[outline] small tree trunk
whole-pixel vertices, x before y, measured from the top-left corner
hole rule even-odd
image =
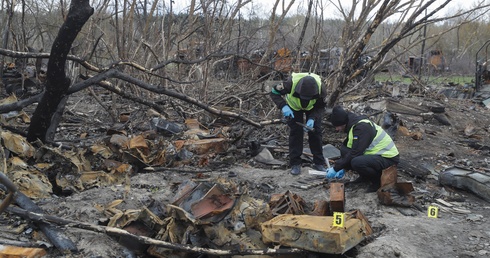
[[[61,27],[52,47],[50,57],[48,62],[48,66],[45,92],[31,119],[31,124],[28,131],[27,140],[31,142],[39,140],[46,143],[46,135],[51,123],[52,116],[56,111],[58,105],[64,97],[70,85],[70,80],[65,73],[65,63],[72,44],[75,39],[82,28],[94,11],[90,5],[88,0],[72,0],[69,11],[65,21]]]

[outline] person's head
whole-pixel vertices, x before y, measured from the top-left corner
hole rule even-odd
[[[348,114],[342,107],[338,106],[337,106],[333,108],[333,109],[329,119],[333,126],[335,126],[336,131],[342,132],[343,131],[344,131],[348,122]]]
[[[303,100],[309,100],[313,99],[321,97],[320,96],[320,95],[318,87],[317,82],[314,77],[310,76],[305,76],[299,80],[296,86],[295,91],[295,96]]]

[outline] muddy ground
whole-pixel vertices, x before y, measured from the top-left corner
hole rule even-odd
[[[490,203],[485,201],[476,194],[459,189],[439,185],[437,174],[448,167],[457,166],[488,173],[490,166],[490,124],[488,108],[484,107],[478,99],[441,98],[436,100],[445,106],[445,114],[451,125],[445,125],[433,118],[424,120],[417,116],[398,114],[404,126],[413,132],[421,132],[422,139],[397,134],[395,141],[404,161],[430,171],[426,178],[417,178],[400,170],[398,174],[398,181],[411,181],[415,189],[414,194],[422,210],[411,208],[401,208],[383,205],[379,202],[376,193],[365,193],[367,185],[347,186],[345,190],[346,210],[359,210],[366,216],[374,230],[374,235],[343,255],[332,256],[309,253],[310,257],[408,257],[490,257]],[[165,205],[171,203],[177,191],[176,186],[188,179],[196,179],[196,173],[183,172],[186,169],[170,169],[156,172],[141,171],[130,178],[130,190],[123,184],[99,187],[68,195],[58,195],[34,201],[48,214],[77,221],[96,224],[108,219],[96,206],[109,204],[115,200],[125,200],[116,207],[121,210],[149,208],[165,210]],[[305,190],[292,187],[298,180],[319,182],[324,180],[308,174],[309,166],[306,161],[300,176],[291,176],[287,167],[266,165],[255,161],[248,150],[234,152],[235,160],[226,166],[204,168],[198,176],[212,181],[215,177],[223,177],[248,185],[252,196],[267,201],[271,194],[284,193],[289,189],[307,201],[307,209],[311,209],[315,200],[329,200],[328,186],[324,185]],[[120,245],[117,237],[111,237],[105,234],[64,226],[64,232],[77,246],[80,252],[66,257],[137,257],[131,250]],[[426,209],[439,198],[451,203],[467,213],[444,211],[440,210],[438,218],[428,218]],[[325,120],[324,143],[338,146],[346,135],[336,133]],[[276,145],[286,145],[286,125],[276,124],[266,128],[280,133],[280,137],[276,137]],[[24,219],[5,213],[0,216],[3,225],[17,225],[27,223]],[[29,223],[27,228],[18,235],[20,240],[35,239],[36,227]],[[422,97],[398,99],[407,106],[420,106],[426,99]],[[278,161],[288,162],[284,153],[271,151]],[[51,247],[48,257],[64,256]],[[358,105],[345,102],[348,109],[359,110]],[[264,132],[256,132],[249,136],[260,138]],[[356,177],[351,171],[346,174],[346,180]],[[478,150],[473,147],[475,142],[486,147]],[[188,257],[207,257],[195,254]],[[230,172],[237,177],[229,178]],[[80,103],[74,102],[72,107]]]

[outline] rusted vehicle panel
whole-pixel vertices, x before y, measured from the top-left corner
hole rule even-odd
[[[270,220],[262,223],[262,235],[264,243],[275,243],[286,246],[294,247],[316,252],[334,254],[342,254],[360,243],[364,238],[372,233],[371,227],[363,215],[358,210],[350,213],[346,213],[344,227],[333,227],[333,216],[292,215],[286,214],[277,216]]]

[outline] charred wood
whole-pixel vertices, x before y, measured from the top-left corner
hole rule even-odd
[[[40,223],[49,223],[88,230],[100,233],[104,233],[110,235],[127,237],[144,244],[153,245],[186,252],[214,255],[268,255],[291,254],[296,254],[303,253],[304,250],[295,248],[287,249],[273,249],[269,248],[261,250],[254,249],[232,250],[222,250],[199,247],[183,244],[172,243],[154,239],[149,237],[134,235],[125,230],[117,228],[104,226],[95,225],[88,223],[66,219],[54,216],[31,212],[15,207],[9,207],[8,211],[16,215],[36,221]]]
[[[61,27],[52,47],[51,54],[49,60],[46,81],[46,90],[41,99],[32,117],[27,139],[31,142],[39,140],[46,143],[47,132],[51,124],[52,118],[70,85],[70,79],[66,76],[64,68],[67,58],[67,56],[73,42],[81,30],[83,26],[93,13],[94,9],[90,5],[89,1],[85,0],[72,1],[67,17],[65,21]]]
[[[77,248],[73,242],[69,238],[65,236],[61,230],[53,225],[44,222],[36,223],[51,243],[59,250],[64,253],[74,253],[78,252]],[[18,205],[24,209],[40,214],[44,211],[39,207],[30,199],[20,191],[17,191],[17,187],[2,173],[0,173],[0,188],[8,191],[13,194],[13,198]],[[6,208],[10,211],[11,206]]]
[[[430,173],[431,172],[427,169],[423,167],[419,166],[415,166],[411,164],[406,160],[400,159],[400,163],[398,165],[398,171],[400,171],[406,173],[412,177],[418,179],[425,180]]]

